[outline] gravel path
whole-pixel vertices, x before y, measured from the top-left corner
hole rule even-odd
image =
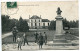
[[[12,32],[10,32],[2,35],[2,39],[8,36],[12,35]]]

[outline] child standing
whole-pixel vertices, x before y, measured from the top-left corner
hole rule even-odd
[[[18,47],[18,51],[20,47],[20,50],[23,50],[21,49],[22,43],[22,39],[19,35],[17,39]]]
[[[43,37],[41,33],[40,32],[38,43],[39,41],[39,49],[42,49],[43,41]]]

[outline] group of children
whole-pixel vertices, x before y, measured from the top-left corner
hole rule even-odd
[[[41,32],[37,33],[37,32],[33,35],[35,35],[35,44],[36,42],[39,46],[39,49],[42,48],[43,43],[45,43],[46,46],[47,40],[47,36],[45,31],[44,34],[40,33]],[[18,47],[18,51],[19,49],[22,50],[21,47],[23,44],[24,46],[26,41],[28,46],[29,45],[28,42],[26,33],[24,33],[23,36],[21,36],[19,35],[17,39]]]
[[[41,32],[37,33],[39,32],[35,32],[34,36],[35,34],[35,44],[37,42],[39,45],[39,49],[40,47],[41,49],[44,42],[46,46],[47,40],[47,36],[45,31],[43,34]]]
[[[22,43],[24,47],[26,41],[28,46],[28,42],[26,34],[24,32],[23,36],[19,35],[17,39],[18,47],[18,51],[20,49],[21,50],[23,49],[21,49]]]
[[[17,40],[18,46],[18,51],[19,49],[22,50],[21,47],[23,43],[24,46],[26,41],[28,46],[28,43],[26,31],[23,35],[17,35],[18,31],[16,27],[14,27],[12,31],[13,35],[13,42],[16,42]],[[35,44],[36,42],[39,46],[39,49],[40,47],[41,49],[44,42],[46,46],[47,40],[47,36],[45,31],[44,33],[38,32],[36,31],[34,35],[35,37]],[[16,39],[16,37],[17,37],[17,38]]]

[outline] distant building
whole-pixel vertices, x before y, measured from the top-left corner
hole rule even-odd
[[[40,16],[35,15],[34,14],[31,18],[29,14],[29,19],[27,20],[28,24],[29,27],[32,28],[36,29],[39,28],[48,28],[49,24],[50,26],[50,21],[47,19],[42,19],[40,14]]]

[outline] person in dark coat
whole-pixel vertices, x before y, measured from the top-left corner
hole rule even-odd
[[[17,26],[15,26],[12,31],[13,35],[13,42],[16,42],[16,38],[18,31],[16,27]]]
[[[28,43],[27,36],[24,32],[23,38],[24,46],[26,42],[28,46],[29,44]]]
[[[42,48],[43,42],[43,37],[41,33],[40,34],[38,40],[39,45],[39,49]]]
[[[35,44],[38,40],[38,33],[36,31],[34,35],[35,35]]]

